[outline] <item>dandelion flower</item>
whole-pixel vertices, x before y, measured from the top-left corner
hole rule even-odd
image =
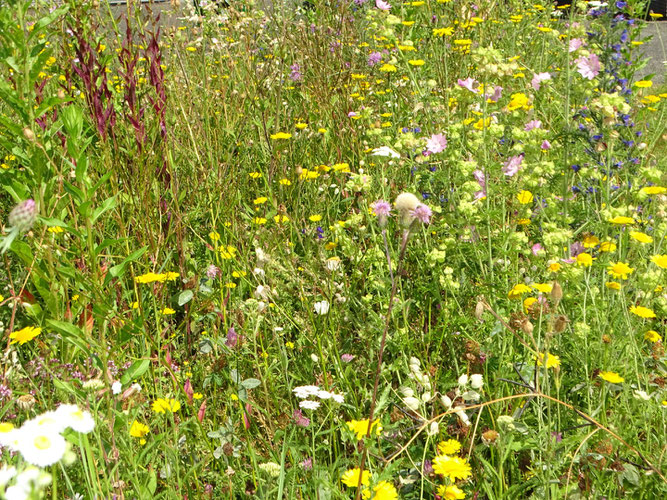
[[[341,479],[344,485],[348,487],[355,488],[359,485],[360,472],[360,468],[352,468],[354,469],[349,469],[342,474]],[[362,486],[369,486],[371,473],[365,469],[361,475],[361,482]]]
[[[372,489],[375,493],[372,500],[398,500],[398,493],[394,485],[390,482],[382,480]]]
[[[459,488],[455,485],[451,484],[452,485],[440,485],[437,490],[438,495],[444,500],[460,500],[465,499],[465,493]]]
[[[633,224],[635,223],[634,219],[630,217],[621,216],[617,216],[607,221],[611,223],[620,225]]]
[[[624,382],[624,378],[619,375],[618,373],[609,371],[601,371],[598,376],[605,381],[610,383],[617,384]]]
[[[530,287],[524,284],[516,284],[508,293],[508,298],[512,299],[516,299],[522,297],[520,296],[531,291]]]
[[[434,472],[453,481],[460,479],[466,479],[472,475],[471,468],[466,459],[458,457],[452,457],[445,455],[438,455],[433,460],[432,464]]]
[[[353,420],[346,422],[348,429],[356,434],[357,440],[363,439],[368,433],[368,427],[369,419],[362,420]],[[373,431],[373,427],[375,427],[375,432],[376,436],[379,436],[383,428],[378,418],[371,424],[371,434]]]
[[[645,339],[653,343],[654,343],[658,342],[662,340],[662,337],[657,332],[653,330],[648,330],[644,335],[644,339]]]
[[[590,254],[586,253],[582,253],[578,255],[577,254],[576,261],[579,266],[587,267],[591,267],[593,260],[595,260]]]
[[[613,242],[609,241],[605,241],[600,244],[600,246],[599,250],[602,252],[613,252],[617,249],[617,245]]]
[[[292,138],[292,134],[283,132],[278,132],[278,133],[270,135],[271,140],[284,140]]]
[[[457,441],[453,439],[448,439],[450,440],[440,442],[437,447],[439,454],[444,455],[454,455],[458,453],[461,449],[461,444]]]
[[[546,368],[555,368],[560,366],[560,360],[559,356],[548,353],[546,355]],[[536,357],[538,366],[544,366],[545,357],[545,353],[539,353],[539,357],[537,359]]]
[[[133,437],[138,438],[142,438],[150,432],[149,427],[146,425],[136,420],[134,420],[130,428],[129,434]]]
[[[19,343],[20,346],[32,340],[41,333],[41,328],[29,326],[17,331],[10,333],[9,338],[12,339],[11,344]]]
[[[159,398],[152,403],[152,410],[156,413],[164,413],[169,412],[173,413],[178,411],[181,407],[180,403],[174,399],[167,399]]]

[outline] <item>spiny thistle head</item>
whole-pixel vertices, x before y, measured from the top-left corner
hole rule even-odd
[[[15,206],[10,213],[8,218],[8,222],[11,227],[22,232],[28,231],[32,226],[35,220],[37,212],[35,201],[31,199],[28,199]]]

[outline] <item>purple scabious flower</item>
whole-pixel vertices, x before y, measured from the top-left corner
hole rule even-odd
[[[423,204],[419,204],[412,212],[413,217],[418,220],[424,224],[429,224],[432,216],[432,211],[427,205]]]
[[[372,52],[368,57],[368,64],[371,68],[372,67],[381,62],[382,58],[382,54],[379,52]]]
[[[378,218],[380,226],[386,225],[387,219],[391,213],[391,204],[384,200],[378,200],[371,205],[373,212]]]

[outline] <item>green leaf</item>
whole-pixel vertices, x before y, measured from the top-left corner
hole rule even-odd
[[[178,299],[178,306],[182,306],[192,300],[194,294],[192,290],[184,290],[179,294]]]
[[[52,329],[58,332],[62,335],[63,340],[73,345],[87,356],[91,358],[91,352],[87,342],[86,342],[84,333],[78,326],[66,322],[55,320],[47,319],[46,324]]]
[[[92,216],[92,223],[95,223],[98,218],[106,212],[112,209],[116,206],[116,196],[111,196],[113,197],[108,198],[103,202],[101,206],[94,210]]]
[[[139,378],[149,369],[150,365],[150,360],[146,359],[136,361],[127,369],[123,375],[120,380],[123,385],[130,383],[130,382]]]
[[[110,268],[109,273],[110,277],[121,277],[125,272],[127,265],[132,262],[138,259],[147,251],[148,247],[145,246],[140,249],[134,252],[127,257],[119,264]]]
[[[253,389],[257,387],[261,384],[261,381],[255,378],[249,378],[242,381],[241,384],[244,388],[248,390]]]

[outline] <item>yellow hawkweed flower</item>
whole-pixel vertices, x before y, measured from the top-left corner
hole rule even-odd
[[[29,326],[17,331],[10,333],[9,338],[12,339],[11,344],[19,343],[21,345],[25,344],[33,339],[41,333],[41,328],[37,327]]]
[[[616,384],[624,382],[624,378],[619,375],[618,373],[609,371],[601,371],[598,376],[605,381]]]

